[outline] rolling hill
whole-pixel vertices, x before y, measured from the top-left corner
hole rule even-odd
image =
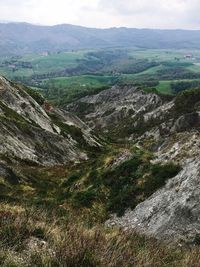
[[[200,31],[182,30],[160,30],[148,29],[114,28],[104,29],[88,28],[80,26],[76,26],[67,24],[52,26],[45,26],[33,25],[26,23],[0,23],[0,56],[21,55],[29,53],[38,53],[46,51],[53,52],[75,49],[97,48],[110,47],[128,47],[153,48],[174,48],[178,49],[185,48],[198,48],[200,44]]]

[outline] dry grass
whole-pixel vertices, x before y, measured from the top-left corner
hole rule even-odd
[[[153,239],[148,239],[133,233],[124,232],[119,229],[107,229],[102,226],[98,226],[91,228],[87,227],[76,218],[70,218],[65,215],[59,216],[54,210],[50,213],[33,208],[24,208],[20,206],[13,206],[6,204],[0,204],[0,266],[5,267],[19,267],[23,266],[32,267],[36,266],[53,267],[59,266],[68,267],[91,267],[95,266],[106,267],[116,267],[120,266],[131,267],[200,267],[200,249],[196,247],[188,249],[184,248],[171,248]]]

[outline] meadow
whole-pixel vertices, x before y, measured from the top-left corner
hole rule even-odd
[[[156,89],[159,93],[168,94],[172,94],[176,93],[172,87],[172,83],[188,82],[199,81],[200,77],[200,50],[174,50],[127,48],[108,48],[106,49],[86,50],[49,53],[45,51],[41,54],[29,55],[21,57],[14,57],[5,59],[0,62],[0,74],[17,81],[22,82],[34,88],[38,89],[50,100],[59,104],[61,98],[63,102],[68,103],[88,94],[92,94],[98,92],[115,84],[125,84],[140,85],[148,89]]]

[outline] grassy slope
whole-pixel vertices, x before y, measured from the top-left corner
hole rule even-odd
[[[48,211],[32,207],[27,208],[27,206],[2,203],[0,205],[0,265],[3,267],[33,267],[57,267],[61,266],[72,267],[116,267],[120,266],[133,267],[149,266],[156,267],[184,267],[199,266],[200,262],[199,249],[194,247],[190,249],[178,247],[170,247],[160,243],[153,239],[138,235],[134,233],[124,232],[118,229],[107,229],[102,226],[98,226],[90,228],[86,227],[81,220],[77,220],[77,216],[73,215],[69,216],[66,210],[62,207],[58,210],[54,210]]]
[[[159,81],[159,84],[156,88],[158,92],[165,94],[171,94],[171,89],[170,85],[172,81],[172,80],[170,81]]]
[[[188,69],[195,72],[199,73],[200,71],[200,63],[195,63],[198,65],[193,64],[193,65],[187,68]]]
[[[35,72],[40,74],[49,72],[63,70],[61,69],[68,68],[73,68],[77,66],[78,64],[77,60],[79,60],[83,58],[86,52],[87,51],[77,51],[75,52],[66,52],[58,54],[48,55],[50,56],[44,56],[29,58],[24,58],[21,60],[26,60],[29,62],[31,62],[34,67]]]
[[[33,68],[33,69],[24,68],[20,68],[17,70],[13,72],[11,68],[9,66],[5,67],[0,67],[0,73],[11,78],[15,76],[23,76],[28,77],[34,74],[42,74],[62,70],[66,68],[73,68],[77,66],[78,65],[78,61],[76,60],[81,60],[84,56],[86,53],[86,51],[78,51],[74,52],[64,52],[59,54],[55,54],[46,56],[38,55],[34,55],[24,56],[17,61],[22,62],[28,62],[32,64]]]
[[[19,184],[11,187],[8,182],[0,193],[2,201],[0,205],[0,266],[5,267],[13,266],[18,267],[25,266],[30,267],[34,266],[53,267],[59,266],[78,267],[106,267],[131,266],[139,267],[143,266],[162,267],[174,267],[199,266],[200,260],[199,248],[175,247],[171,247],[161,243],[152,238],[148,238],[137,234],[133,232],[129,233],[117,228],[107,228],[102,224],[108,216],[104,205],[108,201],[109,187],[115,188],[115,182],[107,187],[104,183],[100,183],[95,175],[94,168],[105,177],[105,170],[117,155],[123,152],[124,148],[112,146],[97,157],[97,159],[77,166],[59,166],[51,168],[47,168],[28,165],[24,163],[18,166],[18,172],[30,178],[23,181]],[[92,188],[88,183],[90,178],[90,183],[98,187],[100,185],[98,193],[104,194],[103,198],[99,197],[89,206],[84,204],[84,198],[80,198],[80,193],[90,192]],[[113,179],[117,177],[121,182],[128,177],[126,171],[127,166],[124,164],[119,177],[112,173],[106,171],[107,175]],[[145,153],[142,157],[145,162],[148,162],[150,155]],[[137,172],[141,174],[141,167]],[[75,198],[79,193],[79,199]],[[148,167],[144,165],[144,170]]]
[[[50,80],[44,80],[41,84],[42,86],[47,87],[48,87],[63,88],[67,90],[68,88],[70,89],[71,87],[80,89],[86,87],[91,87],[95,88],[111,84],[112,78],[112,76],[106,76],[86,75],[80,75],[82,76],[63,77],[55,78]]]
[[[79,165],[48,168],[29,165],[23,162],[17,166],[18,173],[22,176],[19,184],[12,186],[4,179],[0,180],[0,196],[3,201],[0,206],[0,265],[4,267],[17,266],[69,266],[73,267],[83,266],[87,267],[98,266],[102,267],[133,266],[173,267],[200,266],[199,248],[171,248],[154,240],[139,236],[134,233],[130,234],[117,229],[107,229],[100,224],[106,220],[110,213],[119,209],[123,212],[125,207],[133,207],[137,204],[134,199],[141,201],[160,186],[171,176],[171,170],[174,176],[177,170],[173,165],[154,168],[151,163],[152,155],[147,151],[135,151],[135,148],[125,146],[134,153],[135,159],[126,162],[114,170],[110,170],[110,166],[117,155],[124,151],[123,146],[111,145],[100,154],[96,152],[91,160]],[[27,250],[27,242],[33,237],[43,241],[48,242],[38,248]],[[7,159],[9,164],[12,164],[12,159]]]

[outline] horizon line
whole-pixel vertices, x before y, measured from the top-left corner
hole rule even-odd
[[[196,29],[178,28],[155,28],[141,27],[143,28],[136,27],[118,26],[108,27],[102,28],[98,27],[86,26],[77,24],[65,23],[66,22],[55,24],[50,25],[46,24],[34,23],[23,21],[12,21],[0,20],[0,24],[26,24],[34,26],[43,27],[48,27],[65,26],[71,26],[84,28],[101,30],[118,29],[127,29],[144,30],[153,30],[170,31],[200,31],[200,29]]]

